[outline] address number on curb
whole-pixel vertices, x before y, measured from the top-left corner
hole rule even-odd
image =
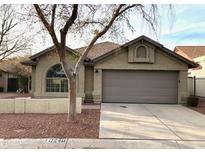
[[[47,143],[65,143],[66,141],[66,139],[49,139],[48,138]]]

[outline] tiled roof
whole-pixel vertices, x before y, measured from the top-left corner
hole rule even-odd
[[[21,64],[22,59],[23,60],[25,60],[23,61],[28,60],[28,56],[24,56],[26,57],[15,57],[10,59],[4,60],[0,62],[0,71],[6,72],[9,73],[18,74],[22,76],[30,76],[31,74],[31,68],[29,67],[27,67]]]
[[[175,52],[188,59],[191,60],[194,58],[201,57],[199,56],[204,56],[205,54],[205,46],[176,46],[175,48]]]
[[[13,65],[5,62],[1,62],[0,65],[0,71],[2,71],[10,73],[16,73],[16,67]]]
[[[91,50],[89,52],[87,56],[87,58],[92,59],[94,59],[109,52],[110,51],[120,46],[121,45],[111,42],[103,42],[101,43],[95,44]],[[85,47],[80,47],[82,48],[73,49],[80,53],[81,53],[87,48]]]

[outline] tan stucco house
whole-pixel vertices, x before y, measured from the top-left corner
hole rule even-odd
[[[187,83],[187,72],[189,68],[193,68],[199,66],[195,63],[185,58],[166,48],[161,44],[145,36],[142,36],[122,45],[109,42],[100,43],[95,45],[90,52],[81,67],[77,81],[77,96],[83,98],[85,102],[90,102],[99,103],[103,102],[130,103],[185,103],[188,96]],[[22,62],[26,65],[32,66],[32,96],[38,98],[67,97],[68,95],[67,81],[60,65],[58,57],[53,46],[30,57],[30,60]],[[82,52],[84,48],[73,49],[67,48],[67,59],[73,64],[75,63],[80,53]]]

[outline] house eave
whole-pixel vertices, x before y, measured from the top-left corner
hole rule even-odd
[[[160,49],[171,56],[172,56],[177,59],[187,64],[189,68],[195,68],[199,66],[200,65],[196,63],[187,59],[180,55],[179,55],[173,51],[172,51],[169,49],[165,47],[161,44],[145,36],[141,36],[129,42],[122,45],[115,49],[114,49],[107,53],[101,56],[94,59],[93,58],[93,62],[94,64],[105,58],[114,54],[118,52],[123,48],[127,47],[132,44],[139,41],[146,41],[154,45],[158,48]]]
[[[36,66],[37,64],[37,62],[32,60],[27,60],[29,61],[25,61],[21,62],[22,65],[29,66]]]
[[[44,50],[29,57],[31,60],[35,59],[45,54],[46,53],[51,51],[55,49],[55,47],[53,46],[50,47]],[[74,50],[66,46],[66,51],[68,51],[76,55],[77,57],[78,55],[78,53]]]

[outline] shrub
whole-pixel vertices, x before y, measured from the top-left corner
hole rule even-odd
[[[188,96],[187,104],[188,106],[195,107],[197,106],[199,102],[199,98],[195,96],[190,96],[189,98]]]

